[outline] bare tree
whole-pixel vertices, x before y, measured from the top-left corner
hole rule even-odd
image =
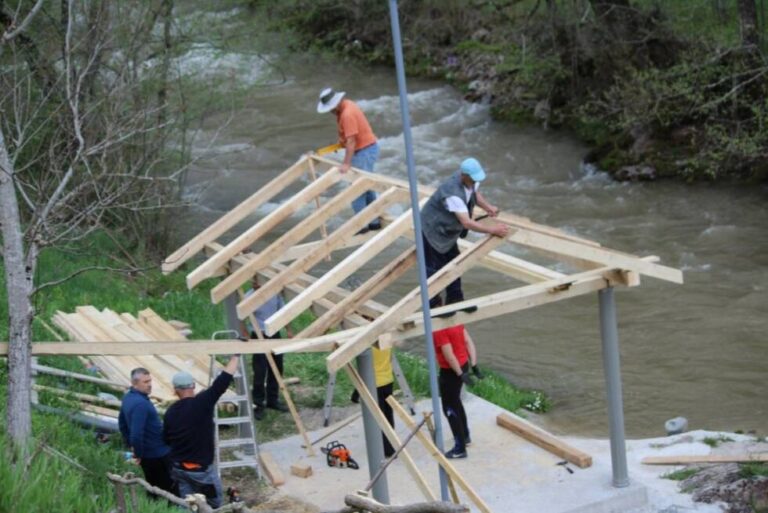
[[[154,51],[153,28],[161,9],[168,18],[172,9],[171,0],[134,1],[115,3],[62,0],[61,20],[34,20],[45,0],[38,0],[25,17],[18,17],[18,8],[9,13],[0,1],[5,30],[0,37],[0,58],[4,60],[0,73],[0,211],[2,226],[2,249],[9,308],[9,325],[7,426],[10,437],[23,450],[31,433],[30,397],[31,325],[34,316],[33,295],[51,283],[34,283],[39,254],[46,248],[78,241],[93,233],[168,207],[168,198],[177,198],[180,171],[169,169],[163,159],[166,133],[173,122],[163,113],[167,99],[147,91],[168,90],[156,81],[167,80],[168,59],[151,59],[154,53],[168,54],[169,34],[160,42],[161,52]],[[39,60],[29,59],[29,44],[33,44],[37,55],[61,55],[60,61],[53,58],[44,67],[52,75],[41,81]],[[53,36],[63,27],[59,41]]]

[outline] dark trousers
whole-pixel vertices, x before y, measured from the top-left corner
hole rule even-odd
[[[428,240],[423,236],[426,272],[427,278],[431,276],[460,254],[457,243],[454,243],[452,247],[445,253],[441,253],[429,244]],[[461,282],[461,278],[459,277],[448,285],[446,289],[446,300],[444,304],[450,304],[464,300]],[[430,307],[436,307],[434,298],[430,300]]]
[[[463,383],[460,377],[456,375],[452,369],[442,369],[441,367],[439,377],[439,386],[443,412],[448,420],[455,442],[456,448],[462,451],[465,449],[466,440],[469,436],[469,431],[466,414],[460,396]],[[468,363],[463,366],[464,373],[468,371]]]
[[[395,425],[393,409],[385,400],[393,393],[393,383],[377,387],[377,396],[379,407],[389,423],[394,428]],[[395,450],[386,436],[382,433],[384,451],[385,457],[388,458],[394,454]]]
[[[175,493],[171,476],[171,462],[167,455],[160,458],[141,458],[140,465],[144,473],[145,479],[150,485],[160,488],[168,492]],[[156,497],[152,495],[150,497]]]
[[[262,407],[266,404],[274,405],[278,403],[279,391],[279,385],[265,354],[254,354],[252,358],[253,379],[252,396],[254,405]],[[281,375],[283,374],[283,354],[273,354],[273,358],[278,369]],[[280,333],[277,333],[268,339],[281,339]],[[256,334],[254,332],[251,337],[256,338]]]

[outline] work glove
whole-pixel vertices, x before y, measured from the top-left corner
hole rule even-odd
[[[461,378],[462,382],[468,386],[472,386],[474,385],[474,381],[470,375],[468,373],[464,372],[463,374],[462,372]]]
[[[484,379],[484,375],[481,371],[479,367],[476,365],[472,367],[472,372],[477,379],[480,380]]]

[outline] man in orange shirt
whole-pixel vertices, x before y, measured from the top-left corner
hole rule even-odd
[[[379,145],[367,119],[357,104],[348,99],[344,99],[345,92],[336,92],[331,88],[325,88],[320,93],[317,108],[318,113],[332,112],[336,117],[338,130],[339,142],[345,150],[345,155],[340,170],[344,174],[352,167],[372,172],[379,155]],[[375,191],[368,190],[352,202],[352,207],[355,213],[359,212],[376,199]],[[361,233],[382,228],[378,218],[370,223]]]

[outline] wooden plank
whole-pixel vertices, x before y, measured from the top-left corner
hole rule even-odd
[[[265,321],[266,332],[270,335],[274,333],[307,308],[313,299],[325,295],[329,289],[337,285],[385,248],[391,244],[407,230],[413,220],[410,208],[401,215],[393,223],[379,231],[376,235],[349,255],[341,262],[332,268],[279,311]],[[360,213],[353,218],[354,220],[369,212],[364,218],[365,224],[372,218],[377,216],[391,198],[402,196],[406,192],[396,189],[390,189]],[[349,226],[345,225],[345,229],[353,232],[361,228],[356,225]],[[329,243],[332,239],[333,235],[326,239]],[[238,304],[238,314],[242,310]],[[381,207],[376,206],[381,201]],[[314,258],[306,259],[311,262]],[[339,234],[343,237],[344,233]]]
[[[202,340],[182,342],[172,341],[160,341],[138,342],[127,340],[118,340],[106,342],[36,342],[32,344],[32,356],[59,355],[91,355],[114,356],[136,356],[186,354],[219,355],[242,354],[265,354],[286,345],[301,341],[288,340],[276,341],[266,341],[258,344],[252,344],[237,340]],[[8,343],[3,341],[0,345],[0,356],[7,355]],[[321,341],[330,341],[341,338],[335,334]],[[134,367],[144,366],[137,363]]]
[[[480,265],[492,270],[497,271],[524,282],[531,283],[562,277],[563,273],[558,272],[545,267],[495,250],[485,257],[480,261]],[[464,239],[459,239],[458,244],[460,250],[464,251],[471,247],[471,243]]]
[[[272,243],[267,248],[252,256],[248,262],[240,267],[211,290],[211,298],[214,303],[218,303],[235,291],[241,285],[247,281],[260,269],[270,264],[288,249],[322,226],[329,218],[348,206],[350,202],[372,187],[372,181],[364,179],[358,179],[343,191],[320,208],[303,222],[299,223]]]
[[[382,432],[387,438],[393,446],[397,448],[402,446],[400,439],[379,407],[378,402],[371,394],[358,373],[350,364],[344,367],[353,385],[358,391],[360,398],[374,417]],[[437,500],[436,496],[430,488],[426,480],[407,450],[403,448],[400,454],[401,458],[416,484],[426,499],[433,501]]]
[[[555,280],[528,285],[463,301],[459,303],[438,308],[432,312],[432,326],[435,331],[459,324],[468,324],[567,299],[598,291],[614,284],[605,277],[610,272],[606,267],[601,269],[572,275]],[[397,327],[398,331],[391,331],[387,334],[391,341],[396,342],[423,335],[423,317],[420,312],[405,317]],[[456,315],[448,318],[438,318],[434,316],[454,310]],[[466,313],[460,310],[470,306],[478,307],[476,312]]]
[[[167,274],[175,270],[202,250],[206,244],[215,240],[243,219],[279,193],[288,185],[297,179],[305,172],[307,165],[307,156],[302,156],[299,160],[285,171],[263,186],[255,193],[235,207],[167,257],[162,264],[162,273]]]
[[[262,304],[281,290],[285,285],[293,280],[296,273],[303,273],[310,269],[327,255],[346,238],[360,230],[392,204],[405,196],[406,192],[396,189],[390,189],[384,193],[375,201],[336,230],[325,240],[322,249],[297,260],[287,267],[285,271],[265,284],[256,292],[237,305],[237,313],[239,318],[244,318],[258,305]],[[319,289],[318,283],[325,284],[321,278],[306,289],[273,316],[284,322],[278,326],[274,319],[265,323],[267,336],[271,336],[311,304],[313,298],[320,297],[324,294],[316,293]],[[386,233],[395,233],[391,225],[380,231],[352,254],[358,254],[362,248],[370,247],[373,242]],[[276,324],[271,327],[270,323]]]
[[[329,310],[298,334],[296,338],[307,338],[322,334],[340,322],[347,312],[356,310],[358,306],[382,291],[408,271],[416,262],[416,247],[411,247],[402,253],[364,283],[353,291],[333,308]]]
[[[324,246],[326,240],[315,241],[299,244],[288,249],[282,254],[276,257],[275,263],[289,262],[303,257],[316,251],[321,250]],[[346,239],[332,251],[341,250],[360,246],[375,235],[375,232],[366,232],[368,233],[352,236]]]
[[[431,438],[420,430],[417,430],[416,435],[428,452],[439,464],[456,484],[460,486],[479,510],[485,513],[492,513],[489,507],[476,492],[451,464],[434,443]],[[394,412],[409,429],[413,429],[417,424],[400,404],[396,401],[394,397],[390,396],[387,401],[392,407]]]
[[[599,263],[603,265],[637,272],[655,278],[679,284],[683,283],[683,276],[680,270],[647,261],[635,256],[604,248],[583,244],[520,228],[512,231],[507,238],[508,241],[526,246],[581,259]]]
[[[205,279],[209,278],[220,268],[226,264],[233,257],[247,248],[269,232],[279,224],[301,208],[306,203],[324,192],[343,178],[338,169],[334,169],[309,184],[260,220],[254,225],[225,246],[221,252],[215,254],[187,275],[187,286],[191,289]]]
[[[261,469],[268,478],[273,486],[280,486],[285,484],[285,476],[273,457],[269,452],[261,450],[259,453],[259,458]]]
[[[727,455],[723,454],[715,455],[689,455],[667,456],[652,456],[646,457],[641,460],[641,464],[652,465],[676,465],[699,464],[734,463],[768,462],[768,453],[742,453]]]
[[[549,433],[519,418],[506,413],[501,413],[496,418],[497,425],[509,430],[521,437],[550,452],[555,455],[568,461],[581,468],[589,468],[592,464],[592,457],[557,438]]]
[[[416,286],[390,309],[372,322],[367,329],[359,334],[329,355],[326,360],[329,372],[336,372],[368,347],[373,344],[380,335],[393,328],[400,322],[402,318],[416,310],[420,304],[420,288]],[[502,238],[489,235],[477,242],[472,250],[461,253],[445,266],[430,277],[427,283],[430,297],[447,287],[450,283],[460,276],[480,259],[504,242]]]

